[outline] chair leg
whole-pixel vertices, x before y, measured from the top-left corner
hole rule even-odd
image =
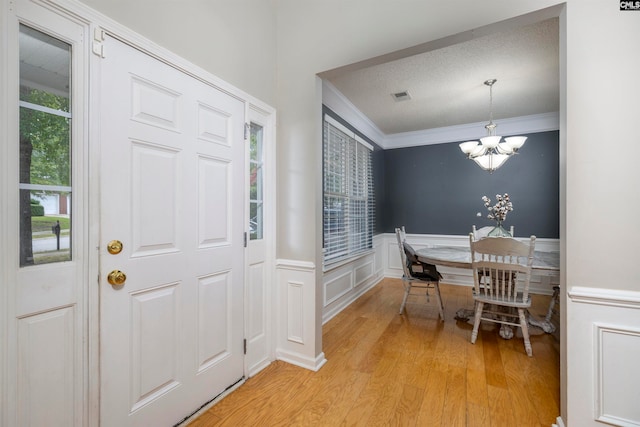
[[[411,284],[408,282],[403,280],[405,291],[402,303],[399,312],[399,314],[403,314],[408,297],[411,290]]]
[[[525,350],[528,356],[532,358],[532,347],[530,342],[530,338],[528,329],[528,325],[524,308],[519,308],[518,313],[524,341]]]
[[[442,300],[439,287],[439,283],[435,281],[434,287],[437,301],[440,318],[443,323],[445,319],[444,316],[444,309]]]
[[[484,303],[477,300],[475,310],[474,325],[471,337],[471,343],[475,343],[477,338]]]

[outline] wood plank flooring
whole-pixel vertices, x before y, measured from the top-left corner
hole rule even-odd
[[[316,373],[279,361],[274,362],[189,424],[190,427],[229,426],[468,426],[550,426],[560,414],[559,389],[559,345],[555,336],[530,327],[533,358],[526,357],[520,331],[513,340],[503,340],[498,335],[498,326],[491,324],[483,325],[476,344],[470,344],[471,325],[454,319],[456,309],[473,306],[471,288],[442,284],[441,291],[445,307],[446,322],[440,323],[434,297],[429,304],[423,296],[408,302],[406,315],[398,315],[402,295],[402,280],[387,278],[326,324],[323,329],[323,348],[328,362]],[[531,312],[541,316],[545,315],[550,297],[535,295]]]

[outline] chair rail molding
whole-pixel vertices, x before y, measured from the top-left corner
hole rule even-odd
[[[572,287],[568,292],[568,296],[573,302],[580,303],[604,305],[616,307],[633,308],[640,309],[640,292],[605,289],[582,287]]]

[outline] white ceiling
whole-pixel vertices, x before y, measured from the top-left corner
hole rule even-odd
[[[378,128],[384,134],[389,135],[489,121],[489,88],[483,82],[489,79],[498,79],[493,88],[493,119],[499,125],[501,119],[559,112],[559,39],[558,18],[551,18],[527,25],[511,26],[506,30],[494,31],[480,37],[466,37],[464,41],[456,43],[456,38],[424,44],[426,51],[409,55],[396,53],[321,73],[320,77],[329,82]],[[401,101],[395,100],[394,93],[408,91],[412,99]]]

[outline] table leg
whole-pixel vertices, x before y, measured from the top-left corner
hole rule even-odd
[[[539,320],[530,315],[529,316],[529,324],[540,328],[546,333],[551,333],[555,332],[555,325],[551,321],[551,316],[552,318],[554,308],[558,300],[559,296],[559,286],[554,286],[553,289],[554,290],[549,306],[546,316],[543,320]]]
[[[458,320],[467,321],[474,318],[474,310],[470,309],[461,308],[456,312],[455,319]]]
[[[513,338],[514,334],[512,327],[510,325],[502,324],[501,325],[499,333],[499,334],[503,339],[508,340]]]
[[[462,308],[456,312],[455,319],[468,322],[468,323],[473,324],[473,321],[475,313],[474,310]],[[502,323],[499,332],[500,337],[506,340],[512,339],[514,335],[513,328],[510,326]]]

